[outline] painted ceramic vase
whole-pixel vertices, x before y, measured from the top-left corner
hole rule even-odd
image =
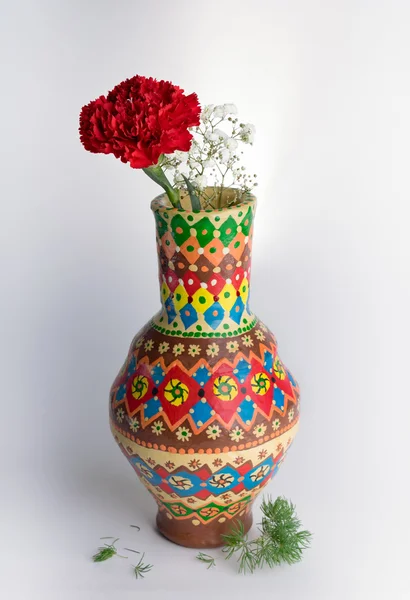
[[[158,504],[157,525],[162,534],[176,543],[195,548],[221,546],[222,536],[240,519],[247,531],[252,523],[251,507],[254,500],[278,470],[297,431],[299,412],[299,389],[295,380],[279,358],[275,337],[252,312],[249,303],[252,239],[256,200],[252,195],[247,201],[213,210],[192,211],[172,208],[165,196],[160,196],[150,204],[155,217],[159,266],[161,309],[133,339],[127,358],[112,387],[110,395],[110,419],[113,435],[127,459]]]

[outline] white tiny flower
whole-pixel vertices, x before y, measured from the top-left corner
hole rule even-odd
[[[174,156],[180,163],[186,163],[188,159],[189,155],[189,152],[175,151]]]
[[[228,103],[223,105],[224,112],[224,116],[237,114],[238,111],[236,105],[231,103]]]
[[[214,132],[215,135],[216,133],[218,139],[223,138],[221,139],[226,140],[228,137],[228,135],[223,131],[219,129],[215,129]]]
[[[207,183],[207,179],[206,175],[202,174],[202,175],[197,174],[195,178],[195,182],[198,188],[202,189],[206,187]]]
[[[226,139],[224,143],[225,143],[226,148],[231,151],[235,150],[238,146],[238,141],[232,138],[227,138],[229,139]]]
[[[229,150],[225,148],[223,148],[219,153],[220,162],[223,164],[225,164],[230,160],[231,156]]]
[[[214,110],[214,105],[212,104],[208,105],[206,105],[203,109],[201,113],[201,120],[203,123],[207,123],[210,119]]]
[[[240,137],[243,142],[252,144],[254,140],[255,132],[255,127],[251,124],[246,124],[241,126]]]
[[[219,140],[218,136],[216,132],[208,132],[210,133],[206,133],[204,136],[207,140],[211,142],[215,142]]]
[[[215,117],[217,117],[221,118],[225,116],[224,111],[224,106],[222,105],[218,105],[214,107],[213,113]]]

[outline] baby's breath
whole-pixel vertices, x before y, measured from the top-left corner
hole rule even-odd
[[[254,125],[240,122],[236,115],[238,110],[234,104],[215,105],[205,106],[202,111],[200,125],[189,130],[193,136],[191,147],[188,152],[177,152],[162,157],[161,167],[168,173],[176,189],[188,191],[191,197],[193,192],[187,182],[194,188],[195,192],[202,200],[202,208],[215,208],[221,206],[222,191],[227,188],[233,188],[236,193],[231,195],[230,203],[234,203],[251,192],[256,185],[256,174],[249,175],[241,164],[241,156],[244,152],[240,150],[240,144],[253,144],[255,132]]]

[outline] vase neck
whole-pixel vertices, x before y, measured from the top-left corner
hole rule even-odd
[[[238,205],[215,210],[195,212],[174,209],[153,205],[156,224],[161,302],[162,308],[153,320],[154,326],[165,334],[187,337],[229,337],[243,333],[253,327],[255,318],[249,307],[249,291],[252,241],[255,199]]]

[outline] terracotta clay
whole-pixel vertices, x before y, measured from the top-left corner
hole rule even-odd
[[[275,337],[252,312],[249,305],[249,293],[253,224],[256,202],[254,196],[240,203],[213,210],[192,211],[172,208],[163,195],[151,202],[156,222],[162,308],[133,340],[126,360],[112,387],[110,397],[110,417],[112,432],[122,451],[158,504],[157,526],[164,536],[181,545],[198,548],[221,546],[222,536],[240,519],[248,531],[252,521],[251,508],[253,500],[278,470],[297,431],[299,415],[299,387],[279,358]]]

